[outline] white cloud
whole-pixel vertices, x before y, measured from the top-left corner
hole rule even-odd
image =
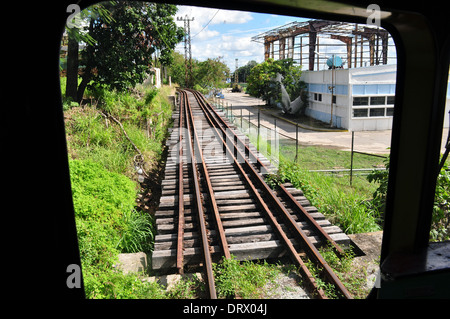
[[[249,12],[245,12],[228,10],[220,10],[216,16],[211,23],[212,24],[218,24],[222,23],[227,24],[243,24],[253,20],[253,18]]]
[[[191,34],[194,35],[201,31],[206,25],[210,26],[220,24],[242,24],[251,21],[253,18],[250,13],[246,12],[227,10],[208,8],[185,6],[178,6],[178,12],[175,16],[185,18],[186,16],[191,19],[194,18],[194,20],[190,22]],[[184,21],[176,21],[178,26],[184,26]]]
[[[187,17],[195,19],[190,22],[192,57],[201,61],[211,58],[223,57],[230,70],[234,71],[236,58],[245,60],[245,63],[238,62],[241,66],[246,64],[249,60],[255,59],[254,56],[262,56],[263,52],[262,45],[251,41],[247,30],[242,30],[238,27],[225,33],[215,30],[218,28],[223,28],[219,25],[241,25],[253,20],[251,13],[238,11],[206,8],[185,6],[178,6],[179,9],[176,16],[184,18]],[[184,54],[184,41],[177,46],[178,51]],[[176,21],[178,26],[184,27],[184,21]]]

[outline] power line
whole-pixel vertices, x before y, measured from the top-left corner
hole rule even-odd
[[[178,21],[184,21],[185,41],[184,39],[185,55],[185,85],[186,87],[190,87],[192,75],[192,63],[191,46],[190,25],[190,21],[194,21],[194,17],[190,18],[186,14],[184,18],[180,17],[176,17]]]
[[[220,10],[221,9],[218,9],[213,16],[205,26],[196,34],[191,38],[193,38],[203,31],[211,22]]]

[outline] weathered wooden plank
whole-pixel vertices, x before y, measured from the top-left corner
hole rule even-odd
[[[277,258],[283,256],[285,253],[285,249],[280,242],[269,235],[269,236],[262,235],[260,238],[270,238],[272,239],[253,242],[241,243],[238,238],[233,238],[233,243],[229,244],[230,253],[234,255],[239,260],[251,260],[258,259]],[[155,270],[165,268],[171,268],[175,267],[176,251],[175,249],[169,249],[165,250],[154,250],[152,257],[152,268]],[[191,263],[198,263],[202,261],[201,253],[200,249],[195,247],[185,249],[184,254],[185,261]],[[341,245],[350,245],[350,239],[343,233],[338,234],[332,234],[331,236],[335,241]],[[211,246],[211,250],[213,254],[217,258],[220,252],[218,246]],[[314,245],[319,245],[319,238],[315,236],[308,237]],[[293,244],[300,250],[298,243],[294,239]]]
[[[261,218],[262,216],[263,215],[259,212],[258,211],[254,212],[243,212],[229,213],[231,212],[225,213],[220,213],[221,220],[234,219],[242,219],[257,218]]]
[[[237,211],[243,211],[254,210],[258,208],[257,205],[253,204],[244,204],[240,205],[237,204],[230,206],[219,206],[219,210],[222,214],[222,212]]]
[[[219,207],[229,205],[245,204],[249,204],[254,203],[254,200],[250,198],[240,198],[236,199],[217,199],[216,201]]]

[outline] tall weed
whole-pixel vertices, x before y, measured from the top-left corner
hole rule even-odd
[[[112,115],[121,122],[129,137],[142,153],[147,164],[151,166],[160,159],[172,111],[170,103],[158,90],[151,89],[133,90],[122,94],[99,87],[91,87],[89,92],[96,102],[82,107],[66,107],[65,112],[67,138],[70,161],[70,169],[78,238],[83,270],[86,297],[91,298],[167,298],[160,285],[140,282],[138,275],[124,275],[113,267],[118,261],[118,254],[124,252],[151,251],[153,236],[153,220],[148,214],[135,210],[135,201],[138,189],[133,161],[136,152],[118,125],[107,118],[104,113]]]
[[[124,226],[121,233],[121,237],[117,245],[120,250],[125,253],[134,253],[142,251],[150,251],[153,247],[152,243],[154,236],[153,221],[151,216],[145,212],[141,212],[134,210],[123,212],[123,222]]]
[[[450,239],[450,171],[448,167],[448,162],[446,162],[438,175],[435,192],[432,217],[432,223],[430,233],[430,241],[442,241]],[[380,211],[384,211],[385,207],[389,173],[390,158],[388,157],[385,162],[386,166],[386,171],[374,171],[367,177],[370,182],[378,182],[378,187],[373,195],[373,199],[370,203],[372,206],[377,207]]]
[[[307,171],[301,168],[298,164],[291,162],[281,162],[279,170],[279,178],[283,181],[289,181],[296,187],[302,189],[306,196],[311,202],[315,206],[333,222],[342,228],[345,233],[355,233],[368,232],[380,230],[379,221],[379,214],[377,210],[365,204],[366,198],[351,190],[344,187],[336,187],[336,178],[332,176]]]
[[[260,264],[249,261],[240,262],[233,256],[229,259],[224,259],[220,264],[213,264],[214,273],[215,275],[218,297],[225,298],[232,296],[237,296],[241,298],[261,298],[263,293],[261,289],[268,283],[274,279],[279,273],[276,267],[265,262],[264,264]]]

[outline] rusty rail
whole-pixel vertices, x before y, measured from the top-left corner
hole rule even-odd
[[[193,182],[195,194],[195,203],[197,214],[198,223],[199,225],[202,245],[202,249],[205,262],[204,266],[206,274],[206,279],[208,288],[208,292],[211,299],[216,299],[217,297],[215,287],[215,283],[212,265],[212,261],[208,239],[208,231],[206,225],[204,210],[200,187],[200,182],[195,153],[194,152],[195,148],[192,144],[191,124],[190,121],[192,120],[189,116],[189,101],[186,92],[181,91],[180,99],[182,99],[181,104],[184,104],[183,110],[186,120],[186,125],[187,129],[186,132],[188,155],[190,159]]]
[[[184,268],[183,261],[184,239],[184,226],[185,222],[184,217],[184,200],[183,202],[184,195],[183,172],[183,114],[185,106],[185,99],[180,99],[179,126],[179,148],[178,153],[179,159],[178,168],[178,220],[177,243],[177,257],[176,266],[180,274],[182,274]]]
[[[321,255],[320,253],[307,237],[303,230],[299,227],[286,208],[280,201],[251,163],[246,159],[253,155],[257,160],[257,164],[260,168],[264,166],[254,154],[246,147],[243,155],[239,149],[238,145],[247,146],[235,134],[231,137],[234,142],[231,150],[226,141],[227,134],[232,132],[224,121],[206,101],[202,95],[195,91],[191,91],[195,96],[200,107],[201,107],[208,122],[214,129],[217,135],[221,140],[224,148],[241,172],[259,202],[261,207],[292,258],[299,266],[302,274],[307,280],[310,287],[317,291],[320,298],[326,298],[323,290],[319,288],[315,280],[306,266],[300,255],[301,252],[297,251],[291,241],[283,230],[270,209],[269,205],[275,206],[292,232],[300,242],[303,250],[310,259],[317,267],[321,268],[326,279],[334,285],[345,298],[352,298],[351,295]],[[264,198],[258,191],[255,183],[263,190]],[[247,171],[240,164],[236,157],[238,157],[247,169]],[[256,182],[252,182],[247,175],[248,172]],[[336,245],[341,252],[340,247]]]
[[[298,211],[302,216],[309,224],[315,231],[318,235],[330,243],[335,252],[340,256],[343,256],[344,251],[309,214],[306,211],[293,197],[284,186],[280,184],[279,187],[282,194],[288,201],[298,209]],[[245,149],[245,155],[249,158],[253,158],[257,167],[261,171],[266,172],[268,171],[264,164],[261,161],[237,135],[233,134],[233,138],[235,142]],[[221,123],[224,126],[228,129],[227,132],[233,132],[228,124],[224,120],[223,118],[219,116],[212,106],[204,99],[199,95],[200,99],[201,97],[208,108],[216,117]]]
[[[206,225],[205,214],[204,208],[209,204],[213,213],[214,221],[214,227],[218,235],[220,245],[224,257],[228,259],[231,257],[220,216],[208,170],[203,155],[197,131],[191,106],[186,91],[180,90],[180,116],[179,127],[180,131],[179,136],[179,153],[180,157],[179,162],[179,193],[181,197],[179,199],[179,217],[178,232],[177,255],[177,268],[181,274],[183,267],[182,253],[183,247],[183,229],[184,225],[183,208],[183,165],[182,160],[183,122],[185,122],[186,134],[185,138],[187,143],[188,156],[189,156],[195,194],[195,202],[202,246],[202,249],[205,262],[204,264],[209,296],[212,300],[217,298],[215,287],[215,282],[212,265],[211,249],[208,236],[209,232]],[[202,197],[200,182],[202,176],[206,190],[207,201]]]

